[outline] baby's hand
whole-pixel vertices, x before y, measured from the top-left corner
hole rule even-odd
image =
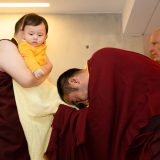
[[[33,73],[36,78],[39,78],[44,75],[44,73],[42,69],[38,69],[33,72]]]

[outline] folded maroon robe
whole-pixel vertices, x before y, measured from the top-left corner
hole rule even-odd
[[[82,110],[78,111],[75,109],[64,105],[60,105],[58,110],[56,114],[54,115],[53,128],[48,148],[46,154],[49,160],[89,160],[87,149],[85,144],[86,138],[86,132],[87,112],[88,112],[87,108]]]
[[[0,71],[0,160],[30,160],[27,143],[19,118],[15,100],[14,94],[13,90],[12,79],[9,75],[5,73]]]
[[[88,67],[90,76],[89,85],[89,91],[90,105],[88,113],[89,137],[89,146],[90,152],[92,156],[92,160],[126,160],[126,155],[135,137],[140,133],[140,129],[147,125],[151,117],[155,116],[160,114],[160,66],[148,58],[142,55],[132,52],[118,49],[110,48],[105,48],[96,52],[93,56],[88,62]],[[145,160],[142,155],[137,155],[137,160]],[[149,154],[150,158],[149,159],[151,160],[152,154]],[[160,154],[159,157],[160,160]]]
[[[14,92],[13,90],[12,77],[7,74],[8,73],[2,72],[0,70],[0,160],[30,160],[30,159],[27,142],[19,119],[17,108],[15,100]],[[10,40],[16,45],[17,45],[16,41],[14,39]]]
[[[61,118],[68,112],[64,105],[61,109],[61,114],[58,113],[54,120],[51,141],[57,144],[56,148],[50,148],[56,145],[50,143],[48,150],[50,151],[50,155],[54,155],[55,149],[61,158],[53,157],[48,159],[51,160],[97,160],[160,160],[160,117],[160,67],[159,65],[143,55],[132,52],[119,49],[109,48],[105,48],[96,52],[88,62],[88,68],[90,77],[88,89],[89,93],[89,107],[87,112],[83,113],[84,110],[76,111],[76,114],[80,113],[79,121],[83,121],[83,126],[82,130],[85,137],[85,141],[83,141],[83,145],[78,146],[79,150],[83,150],[82,154],[75,152],[76,147],[75,144],[76,139],[74,127],[81,129],[76,121],[75,114],[70,114],[67,119]],[[63,124],[66,120],[66,125],[60,127],[63,132],[63,138],[59,139],[61,134],[56,131],[61,120],[63,119]],[[74,153],[74,157],[68,156],[68,153]],[[68,145],[66,144],[71,144],[68,149],[63,147]],[[87,115],[87,118],[83,117],[82,114]],[[80,155],[84,155],[86,152],[84,159]],[[157,124],[153,127],[151,126]]]

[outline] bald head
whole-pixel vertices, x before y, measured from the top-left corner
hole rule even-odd
[[[158,29],[151,34],[150,38],[150,42],[151,46],[150,49],[151,57],[153,60],[158,62],[159,64],[160,62],[160,28]]]

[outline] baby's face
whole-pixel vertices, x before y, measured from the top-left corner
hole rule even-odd
[[[47,37],[45,26],[42,22],[40,25],[36,26],[26,25],[24,29],[24,38],[30,45],[35,46],[39,46],[44,43],[45,43],[45,41]]]

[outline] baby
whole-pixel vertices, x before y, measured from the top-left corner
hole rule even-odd
[[[45,42],[47,38],[48,29],[48,25],[46,20],[42,17],[38,15],[33,13],[25,17],[23,21],[24,22],[22,25],[23,37],[24,41],[23,41],[18,45],[20,53],[21,53],[28,67],[32,72],[36,78],[39,78],[45,74],[41,68],[42,65],[46,64],[47,59],[46,54],[46,46]]]

